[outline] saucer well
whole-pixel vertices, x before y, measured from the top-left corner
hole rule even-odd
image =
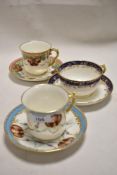
[[[46,74],[38,75],[32,75],[28,73],[24,70],[24,68],[22,60],[24,58],[19,58],[15,60],[10,64],[9,69],[10,73],[11,73],[16,77],[19,79],[26,81],[36,81],[34,82],[39,81],[43,81],[47,80],[52,76],[55,69],[59,67],[62,63],[63,62],[59,59],[56,59],[55,63],[50,67],[49,66],[48,72],[44,73]]]
[[[84,115],[77,107],[73,106],[71,111],[69,111],[66,115],[65,131],[58,139],[50,141],[51,142],[43,142],[36,139],[30,135],[28,131],[30,130],[27,125],[27,122],[26,111],[25,107],[21,104],[11,111],[6,120],[5,119],[4,129],[5,127],[5,132],[11,142],[16,146],[23,149],[36,152],[50,152],[62,150],[67,148],[71,146],[75,143],[81,139],[85,132],[87,127],[87,121]],[[11,127],[11,125],[15,123],[22,127],[18,127]],[[23,134],[22,130],[23,131],[21,128],[25,129]]]
[[[113,85],[110,79],[108,78],[104,75],[102,75],[100,83],[97,88],[95,92],[89,96],[81,98],[77,98],[76,101],[76,105],[81,106],[86,106],[98,103],[102,101],[106,98],[112,93],[113,89]],[[50,84],[54,84],[60,86],[62,86],[62,84],[58,74],[53,75],[49,80],[48,83]]]

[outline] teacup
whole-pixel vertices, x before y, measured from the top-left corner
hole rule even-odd
[[[55,139],[62,135],[62,134],[65,130],[65,126],[64,125],[66,121],[66,112],[70,110],[74,102],[74,100],[73,95],[69,95],[65,90],[60,87],[53,85],[43,84],[39,84],[41,85],[36,85],[24,92],[21,98],[21,100],[26,109],[27,121],[28,126],[29,128],[28,132],[34,137],[40,140],[46,141],[50,140]],[[23,130],[23,128],[21,129],[21,126],[19,126],[21,130]],[[15,126],[19,127],[16,123]]]
[[[85,97],[91,95],[96,90],[98,85],[99,85],[101,77],[106,70],[106,69],[105,65],[98,65],[95,63],[88,61],[71,61],[63,64],[59,67],[57,73],[59,74],[63,87],[70,92],[74,92],[79,98],[81,97]]]
[[[52,48],[51,44],[48,43],[43,41],[29,41],[31,42],[27,42],[20,45],[20,49],[22,53],[23,57],[23,63],[25,71],[31,74],[38,75],[40,75],[48,71],[48,67],[52,65],[52,63],[53,65],[56,59],[59,55],[59,53],[58,49]],[[54,52],[57,54],[54,56],[52,56],[53,51]]]

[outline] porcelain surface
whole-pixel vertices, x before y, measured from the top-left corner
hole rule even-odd
[[[61,75],[66,78],[71,80],[78,81],[88,81],[99,77],[101,73],[98,71],[93,67],[92,67],[85,65],[71,65],[73,66],[69,66],[64,69],[60,72],[60,76]]]
[[[11,111],[6,120],[4,126],[6,135],[13,144],[18,147],[29,151],[40,152],[48,152],[59,151],[67,148],[71,146],[82,138],[85,133],[87,127],[87,123],[86,119],[84,115],[77,107],[73,106],[71,112],[70,110],[67,114],[65,126],[65,130],[63,134],[57,139],[47,143],[46,142],[42,142],[36,139],[30,135],[30,129],[28,128],[27,121],[26,113],[25,108],[23,105],[20,105]],[[15,123],[19,125],[19,128],[12,124]],[[24,132],[23,132],[21,128],[25,129],[24,130]]]
[[[56,59],[55,63],[50,67],[49,66],[48,72],[44,73],[46,74],[40,75],[38,76],[27,73],[24,68],[23,62],[23,58],[19,58],[15,60],[10,64],[9,69],[12,75],[13,74],[16,78],[26,81],[35,81],[33,82],[40,81],[44,81],[49,79],[53,74],[55,69],[59,67],[62,63],[63,62],[59,59]]]
[[[66,121],[66,111],[73,106],[73,103],[72,96],[69,97],[69,94],[62,88],[61,87],[50,84],[38,84],[28,89],[22,94],[21,101],[27,110],[26,109],[27,121],[28,125],[31,130],[32,137],[33,136],[41,140],[50,140],[58,138],[64,131],[65,129],[64,125]]]
[[[20,49],[25,52],[28,53],[33,53],[33,54],[46,52],[48,50],[52,47],[51,44],[43,41],[31,40],[33,41],[26,42],[20,45]]]
[[[105,71],[106,70],[104,65],[102,65],[100,66],[92,62],[81,60],[83,61],[70,61],[62,64],[58,69],[58,73],[60,77],[62,83],[65,88],[69,90],[68,91],[74,92],[79,96],[84,96],[91,95],[96,89],[99,83],[101,77]]]
[[[95,104],[100,102],[104,100],[112,93],[113,89],[113,85],[110,79],[107,77],[103,75],[102,74],[101,80],[95,92],[92,94],[90,96],[81,98],[77,97],[76,102],[77,105],[80,106],[85,106]],[[48,83],[55,84],[55,85],[62,86],[63,88],[63,84],[61,82],[60,78],[58,74],[54,74],[56,75],[53,75],[50,79]]]
[[[48,69],[50,66],[51,64],[52,66],[57,58],[58,58],[59,54],[59,50],[55,48],[51,48],[51,44],[48,43],[43,41],[37,41],[36,40],[32,41],[26,42],[20,45],[20,49],[23,57],[23,63],[25,71],[33,75],[41,75],[48,71]],[[53,52],[57,53],[53,55],[55,55],[56,56],[52,56],[53,54]]]

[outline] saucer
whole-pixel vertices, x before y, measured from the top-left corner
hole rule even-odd
[[[68,112],[66,118],[65,128],[66,128],[64,132],[58,139],[50,141],[51,142],[43,142],[38,140],[30,135],[28,131],[30,130],[27,125],[27,122],[26,111],[25,107],[21,104],[11,111],[6,120],[4,125],[5,131],[6,134],[12,143],[16,146],[23,149],[36,152],[50,152],[62,150],[67,148],[71,146],[75,143],[81,139],[85,132],[86,131],[87,123],[86,119],[84,115],[77,107],[73,106],[71,111]],[[15,122],[17,124],[18,124],[24,129],[24,133],[22,132],[20,126],[19,128],[15,128],[16,130],[14,131],[16,132],[12,132],[14,128],[13,127],[12,129],[11,124]],[[13,136],[15,135],[12,133],[16,133],[17,135]]]
[[[113,85],[110,79],[108,78],[104,75],[102,75],[100,83],[97,88],[95,92],[89,96],[81,98],[76,99],[76,105],[81,106],[86,106],[98,103],[104,100],[105,99],[112,93],[113,89]],[[50,79],[48,83],[50,84],[54,84],[57,85],[62,86],[62,84],[58,74],[54,74],[56,75],[53,75]]]
[[[53,74],[55,69],[59,67],[62,63],[63,62],[59,59],[56,59],[55,63],[50,67],[49,67],[48,71],[44,74],[40,75],[32,75],[28,73],[24,70],[24,68],[22,60],[24,58],[19,58],[15,60],[10,64],[9,69],[9,71],[16,77],[19,79],[26,81],[44,81],[49,79]]]

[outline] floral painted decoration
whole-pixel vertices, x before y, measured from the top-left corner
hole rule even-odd
[[[37,66],[41,61],[41,59],[39,58],[28,58],[27,60],[30,65],[33,66]]]
[[[49,127],[54,127],[58,125],[61,121],[62,119],[62,115],[60,114],[55,114],[51,116],[51,120],[52,118],[51,122],[45,122],[46,126]]]
[[[12,124],[10,128],[10,130],[15,137],[22,138],[24,136],[24,132],[22,128],[19,126],[15,124]]]
[[[13,70],[17,72],[23,71],[22,70],[22,66],[20,64],[16,64],[13,66]]]
[[[73,142],[74,138],[72,137],[68,137],[70,138],[66,138],[61,141],[58,143],[58,147],[66,147],[64,146],[68,145]]]

